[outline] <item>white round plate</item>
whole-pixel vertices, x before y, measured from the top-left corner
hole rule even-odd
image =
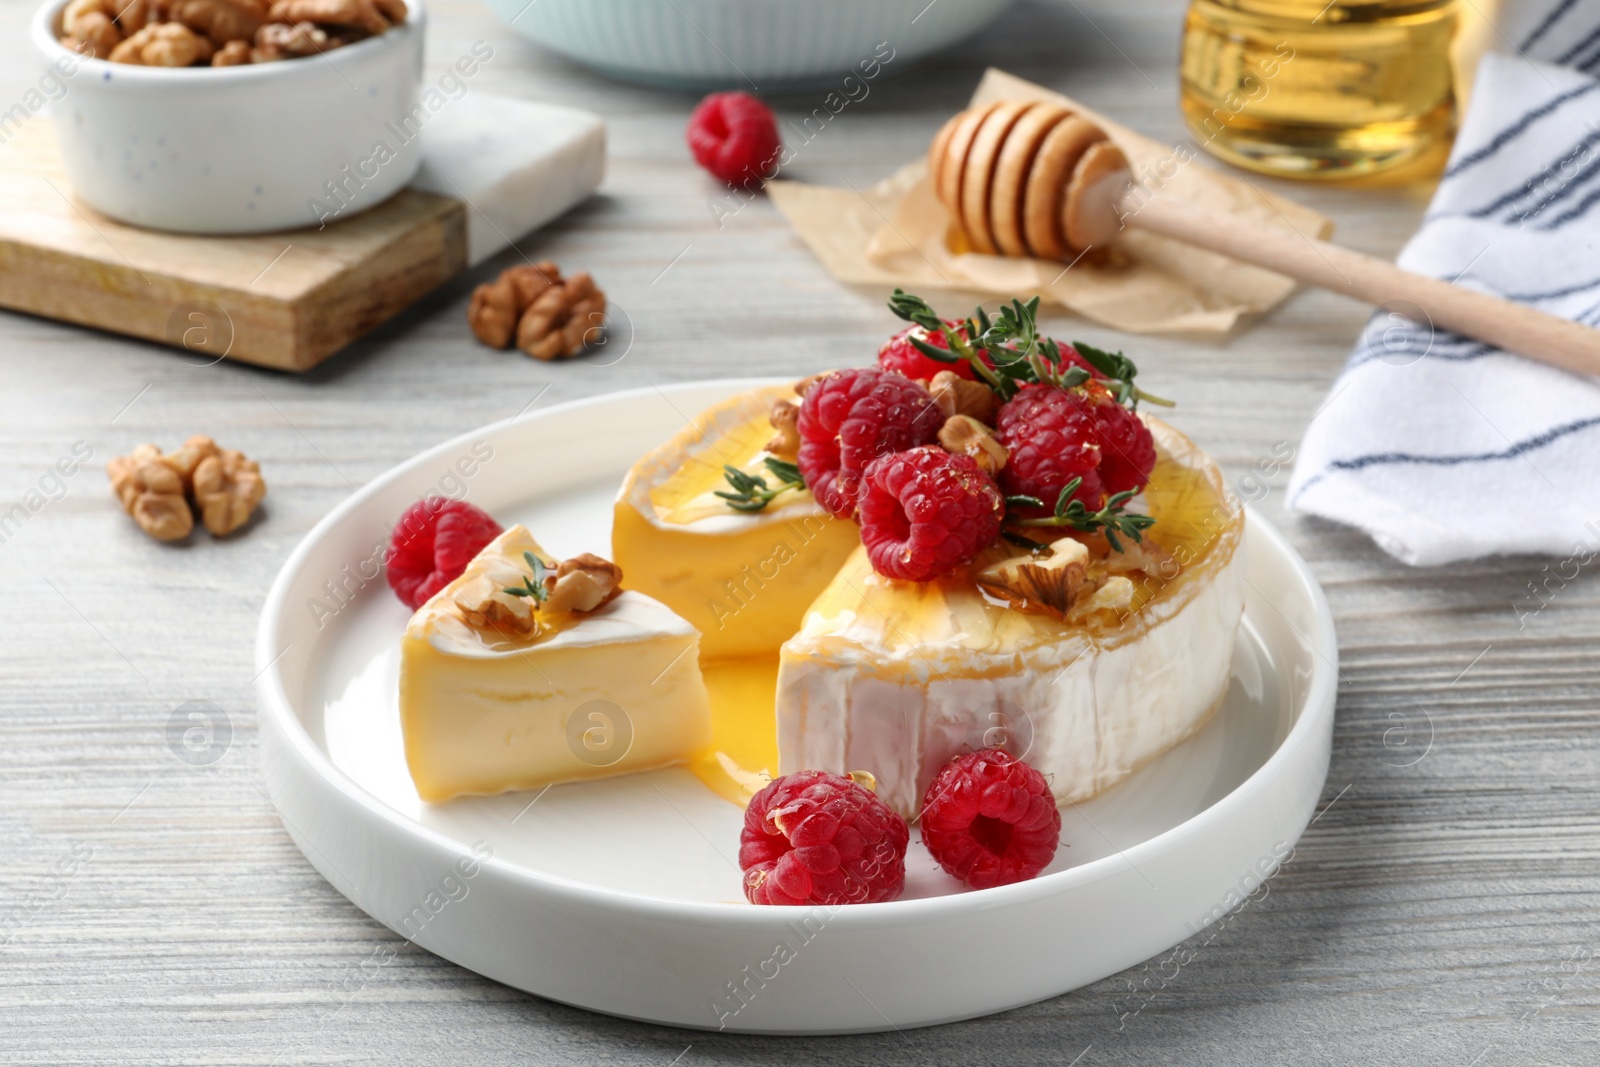
[[[256,643],[265,778],[288,832],[315,867],[357,906],[416,944],[488,977],[541,996],[615,1015],[689,1027],[772,1033],[875,1031],[932,1024],[987,1014],[1072,990],[1154,956],[1229,911],[1276,869],[1305,827],[1325,781],[1331,741],[1337,650],[1327,603],[1304,563],[1268,524],[1251,514],[1245,541],[1248,598],[1225,707],[1201,732],[1109,792],[1063,811],[1062,846],[1052,867],[1035,881],[978,892],[963,891],[913,842],[905,895],[896,902],[813,908],[756,907],[743,902],[736,859],[742,813],[679,768],[523,793],[429,804],[417,798],[403,761],[396,695],[399,638],[409,614],[384,583],[380,564],[391,526],[402,510],[425,494],[464,495],[506,524],[522,521],[558,557],[588,549],[608,554],[611,500],[628,466],[705,406],[760,382],[725,380],[632,391],[556,407],[497,424],[429,450],[362,488],[317,526],[287,561],[268,596]]]

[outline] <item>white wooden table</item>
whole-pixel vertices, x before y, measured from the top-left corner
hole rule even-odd
[[[681,133],[693,96],[616,85],[521,43],[475,2],[440,0],[429,39],[430,78],[481,37],[497,49],[473,87],[586,106],[607,116],[612,158],[601,196],[520,248],[594,274],[612,298],[627,354],[611,365],[547,365],[475,345],[463,320],[470,285],[518,258],[512,253],[442,292],[305,378],[200,362],[166,349],[0,312],[0,512],[40,487],[50,499],[0,544],[0,1050],[5,1062],[225,1063],[976,1064],[1587,1064],[1600,1062],[1600,775],[1599,584],[1586,573],[1539,613],[1518,620],[1543,561],[1495,560],[1420,572],[1395,564],[1356,533],[1285,513],[1282,470],[1256,505],[1286,530],[1324,583],[1338,620],[1343,660],[1334,758],[1322,812],[1266,896],[1193,939],[1187,965],[1158,960],[1065,997],[985,1020],[927,1031],[804,1041],[676,1032],[592,1015],[495,985],[411,946],[343,900],[298,855],[261,790],[252,685],[252,631],[269,581],[302,534],[355,487],[423,447],[523,408],[631,386],[727,374],[804,373],[865,359],[894,324],[879,292],[850,291],[829,279],[764,199],[718,226],[706,203],[718,190],[690,162]],[[961,53],[896,72],[803,149],[789,174],[814,182],[868,184],[917,154],[991,63],[1060,89],[1162,139],[1184,137],[1174,100],[1179,0],[1023,2]],[[1308,292],[1227,344],[1124,338],[1076,321],[1062,332],[1131,349],[1153,387],[1184,402],[1173,418],[1239,477],[1298,441],[1365,318],[1362,308]],[[202,430],[260,460],[271,486],[264,519],[243,538],[171,548],[150,543],[114,506],[99,464],[149,438],[171,446]],[[1427,189],[1363,191],[1298,187],[1287,190],[1336,218],[1346,243],[1391,256],[1419,219]],[[188,700],[216,704],[232,728],[225,756],[199,768],[174,758],[168,720]],[[34,81],[24,30],[32,5],[0,6],[0,111]],[[46,473],[81,441],[93,463],[58,485]],[[774,97],[782,115],[809,114],[815,93]]]

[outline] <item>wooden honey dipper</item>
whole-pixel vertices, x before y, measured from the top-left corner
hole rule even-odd
[[[1600,376],[1600,330],[1397,267],[1386,261],[1276,227],[1267,227],[1142,188],[1133,182],[1126,157],[1096,124],[1054,103],[1010,100],[964,110],[943,125],[929,148],[929,171],[936,193],[978,253],[1072,261],[1090,248],[1110,244],[1125,228],[1143,229],[1375,305],[1410,304],[1435,324],[1506,350],[1581,374]]]

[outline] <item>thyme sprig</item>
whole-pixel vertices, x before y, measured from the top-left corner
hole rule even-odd
[[[765,459],[765,466],[777,484],[769,486],[767,479],[761,476],[748,473],[730,465],[724,465],[725,477],[732,491],[716,491],[715,495],[727,501],[730,508],[744,512],[759,512],[782,492],[805,487],[798,465],[770,456]]]
[[[1155,519],[1149,515],[1125,511],[1126,504],[1136,495],[1137,490],[1127,490],[1111,495],[1099,510],[1091,512],[1083,502],[1073,497],[1082,484],[1082,477],[1075,477],[1064,486],[1055,503],[1052,516],[1015,520],[1019,526],[1068,527],[1087,533],[1102,531],[1113,551],[1122,552],[1123,548],[1118,535],[1126,536],[1135,543],[1142,541],[1144,531],[1155,524]],[[1025,495],[1014,495],[1005,497],[1007,506],[1041,508],[1045,506],[1039,498]]]
[[[907,338],[920,353],[941,364],[968,363],[977,379],[990,386],[1003,401],[1011,398],[1024,383],[1053,384],[1065,389],[1077,388],[1091,379],[1090,371],[1066,359],[1059,343],[1040,334],[1037,319],[1039,296],[1025,302],[1014,299],[999,308],[992,318],[981,306],[966,320],[951,328],[924,299],[897,288],[888,304],[894,315],[942,337],[948,347],[942,348],[915,336]],[[1076,340],[1071,347],[1103,376],[1102,383],[1113,392],[1118,402],[1135,409],[1140,401],[1171,407],[1173,402],[1143,391],[1133,383],[1138,367],[1121,352],[1113,353]]]
[[[524,551],[523,556],[531,571],[531,577],[524,576],[522,586],[504,587],[503,592],[509,595],[530,598],[537,603],[543,603],[550,593],[546,585],[548,569],[541,560],[530,551]]]

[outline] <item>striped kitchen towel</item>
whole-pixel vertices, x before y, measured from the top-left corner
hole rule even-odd
[[[1412,565],[1428,565],[1498,554],[1531,553],[1592,558],[1600,548],[1600,380],[1557,370],[1405,317],[1406,305],[1398,302],[1375,312],[1345,369],[1306,431],[1289,491],[1293,508],[1362,528],[1387,552]],[[1498,19],[1516,53],[1485,56],[1450,162],[1419,231],[1398,256],[1400,266],[1600,326],[1600,65],[1600,4],[1592,0],[1549,0],[1510,6]]]

